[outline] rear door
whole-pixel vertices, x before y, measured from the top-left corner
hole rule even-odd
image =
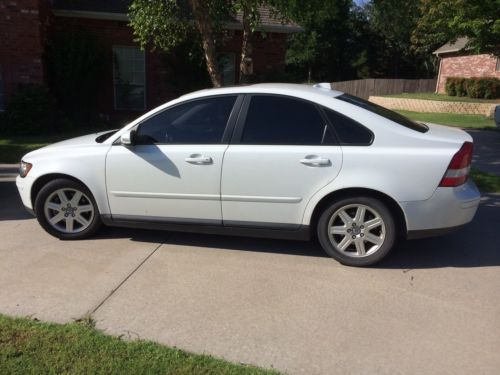
[[[342,163],[342,150],[336,143],[333,133],[316,104],[297,98],[286,96],[253,94],[246,96],[232,142],[226,151],[222,171],[221,193],[223,222],[227,226],[250,226],[295,229],[299,227],[308,201],[316,192],[334,179],[339,173]]]

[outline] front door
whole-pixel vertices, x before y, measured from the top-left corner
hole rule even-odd
[[[137,128],[133,146],[113,145],[108,153],[106,161],[106,181],[108,198],[113,219],[118,220],[137,220],[216,224],[221,224],[220,182],[223,156],[228,144],[222,140],[232,110],[237,97],[232,95],[197,99],[170,107],[143,121]]]

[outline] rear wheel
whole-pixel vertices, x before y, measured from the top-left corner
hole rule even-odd
[[[35,211],[38,221],[45,230],[52,235],[61,239],[80,239],[88,237],[95,233],[101,227],[101,222],[98,209],[94,199],[90,191],[83,185],[75,181],[64,179],[57,179],[50,182],[43,187],[38,194],[35,201]]]
[[[332,204],[324,210],[319,219],[317,229],[319,240],[325,252],[343,264],[351,266],[367,266],[378,262],[390,252],[394,244],[396,236],[396,230],[393,217],[389,209],[379,200],[369,197],[353,197],[340,200]]]

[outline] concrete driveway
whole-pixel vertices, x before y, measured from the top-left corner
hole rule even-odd
[[[0,177],[0,313],[31,317],[64,323],[92,313],[98,328],[112,334],[133,338],[149,339],[195,352],[207,353],[236,362],[250,363],[291,373],[318,374],[373,373],[422,373],[445,374],[469,373],[498,374],[500,369],[500,241],[496,236],[500,228],[500,195],[485,195],[475,221],[460,232],[446,237],[402,243],[386,261],[374,268],[362,269],[344,267],[324,255],[317,243],[298,242],[117,229],[107,229],[94,239],[74,242],[64,242],[48,236],[23,209],[9,173],[16,173],[8,166],[0,166],[5,177]]]

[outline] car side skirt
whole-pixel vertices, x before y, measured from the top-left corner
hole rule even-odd
[[[408,231],[406,237],[407,240],[420,239],[434,237],[450,234],[463,228],[467,224],[452,227],[433,229]]]
[[[198,233],[237,236],[281,239],[300,240],[307,241],[311,239],[310,227],[302,225],[273,223],[264,223],[226,222],[223,224],[215,220],[203,220],[203,221],[188,219],[168,219],[152,218],[139,216],[113,215],[101,215],[102,222],[107,226],[170,231]]]

